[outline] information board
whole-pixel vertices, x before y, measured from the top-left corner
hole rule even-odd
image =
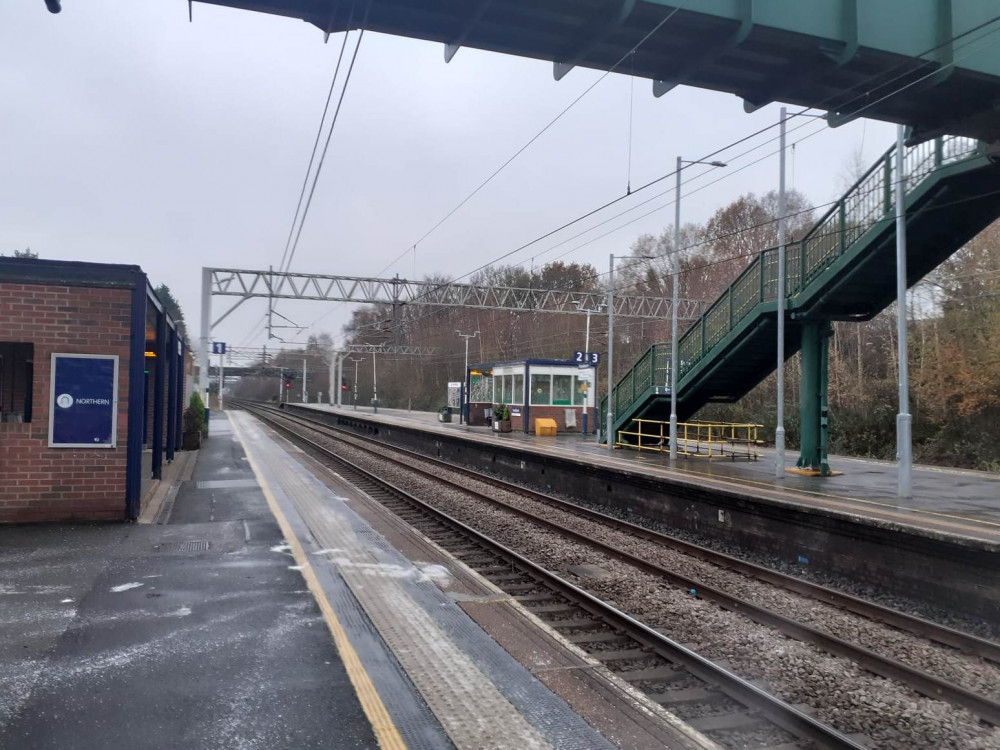
[[[63,354],[53,353],[52,357],[50,398],[49,403],[49,446],[69,448],[115,448],[117,435],[118,355]]]
[[[461,389],[463,384],[460,382],[449,382],[447,385],[448,389],[447,404],[449,407],[456,408],[460,408],[461,404]]]

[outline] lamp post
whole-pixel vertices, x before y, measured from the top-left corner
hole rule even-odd
[[[465,391],[460,410],[460,424],[464,419],[467,423],[469,394],[466,386],[468,379],[469,339],[478,337],[480,332],[478,330],[470,334],[464,334],[459,330],[456,329],[456,334],[460,337],[465,339],[465,365],[462,389]]]
[[[677,371],[679,367],[679,356],[677,344],[678,324],[678,306],[679,287],[681,180],[681,174],[685,165],[703,164],[715,167],[726,167],[726,163],[719,161],[685,160],[678,156],[676,161],[675,214],[672,273],[671,336],[671,357],[670,380],[671,407],[670,420],[670,456],[672,460],[677,458]]]
[[[611,253],[609,267],[609,278],[607,303],[608,311],[608,405],[606,419],[606,434],[608,450],[613,450],[614,446],[613,432],[614,414],[613,346],[614,300],[613,296],[614,288],[614,268],[615,256]],[[636,260],[650,260],[654,256],[631,256]]]
[[[377,394],[377,379],[376,356],[374,348],[372,352],[373,362],[373,397],[372,399],[373,413],[377,414],[378,403]]]
[[[363,358],[350,358],[351,362],[355,363],[355,378],[353,384],[353,404],[354,410],[357,410],[358,379],[358,369],[359,363],[363,361]]]
[[[903,498],[911,497],[912,453],[912,416],[909,412],[908,379],[907,314],[907,237],[905,195],[906,186],[905,173],[905,151],[904,147],[905,129],[903,125],[898,125],[895,161],[896,265],[897,299],[897,342],[898,382],[897,447],[898,497]]]
[[[786,210],[785,173],[786,108],[782,107],[780,113],[780,138],[778,220],[778,273],[776,294],[777,300],[777,389],[775,451],[775,471],[777,479],[784,476],[785,454],[784,399],[785,295],[786,255],[785,214]]]

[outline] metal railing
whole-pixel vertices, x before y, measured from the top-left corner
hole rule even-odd
[[[881,222],[894,220],[896,179],[894,175],[894,149],[889,149],[820,219],[803,239],[786,245],[786,292],[788,298],[800,294],[871,229]],[[760,252],[701,317],[688,328],[679,340],[679,380],[689,373],[707,354],[762,303],[776,301],[778,248],[774,247]],[[906,189],[909,194],[941,167],[975,157],[981,153],[981,143],[975,139],[948,136],[909,147],[905,154]]]
[[[753,461],[760,457],[758,431],[763,425],[744,423],[716,423],[696,421],[678,424],[678,453],[685,456],[707,458],[724,458],[735,461],[738,457]],[[634,419],[628,426],[634,429],[616,431],[616,446],[642,451],[669,452],[669,422],[660,420]]]
[[[786,297],[790,298],[802,293],[878,223],[894,221],[896,179],[894,159],[895,149],[891,148],[819,219],[804,238],[786,245]],[[758,305],[776,301],[778,247],[772,247],[759,253],[709,308],[683,333],[678,342],[678,383],[709,355],[714,348],[755,311]],[[982,142],[967,137],[947,136],[908,147],[905,154],[905,186],[908,195],[942,167],[976,157],[982,153]],[[636,402],[656,382],[650,376],[646,358],[657,360],[665,351],[667,378],[661,381],[665,387],[669,384],[669,342],[653,345],[618,382],[614,389],[614,412],[616,419],[628,414]],[[606,400],[601,403],[602,429],[606,421]]]

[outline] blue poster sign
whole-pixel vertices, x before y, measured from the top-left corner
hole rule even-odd
[[[117,422],[118,356],[109,355],[52,354],[49,435],[49,446],[56,447],[112,448],[116,446]]]

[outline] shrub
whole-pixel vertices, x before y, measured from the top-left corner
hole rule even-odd
[[[510,419],[510,415],[508,406],[503,404],[497,404],[493,406],[493,416],[495,421],[506,421]]]
[[[188,408],[184,411],[183,420],[184,432],[202,432],[203,434],[207,432],[207,425],[205,421],[205,407],[199,393],[197,391],[192,394]]]

